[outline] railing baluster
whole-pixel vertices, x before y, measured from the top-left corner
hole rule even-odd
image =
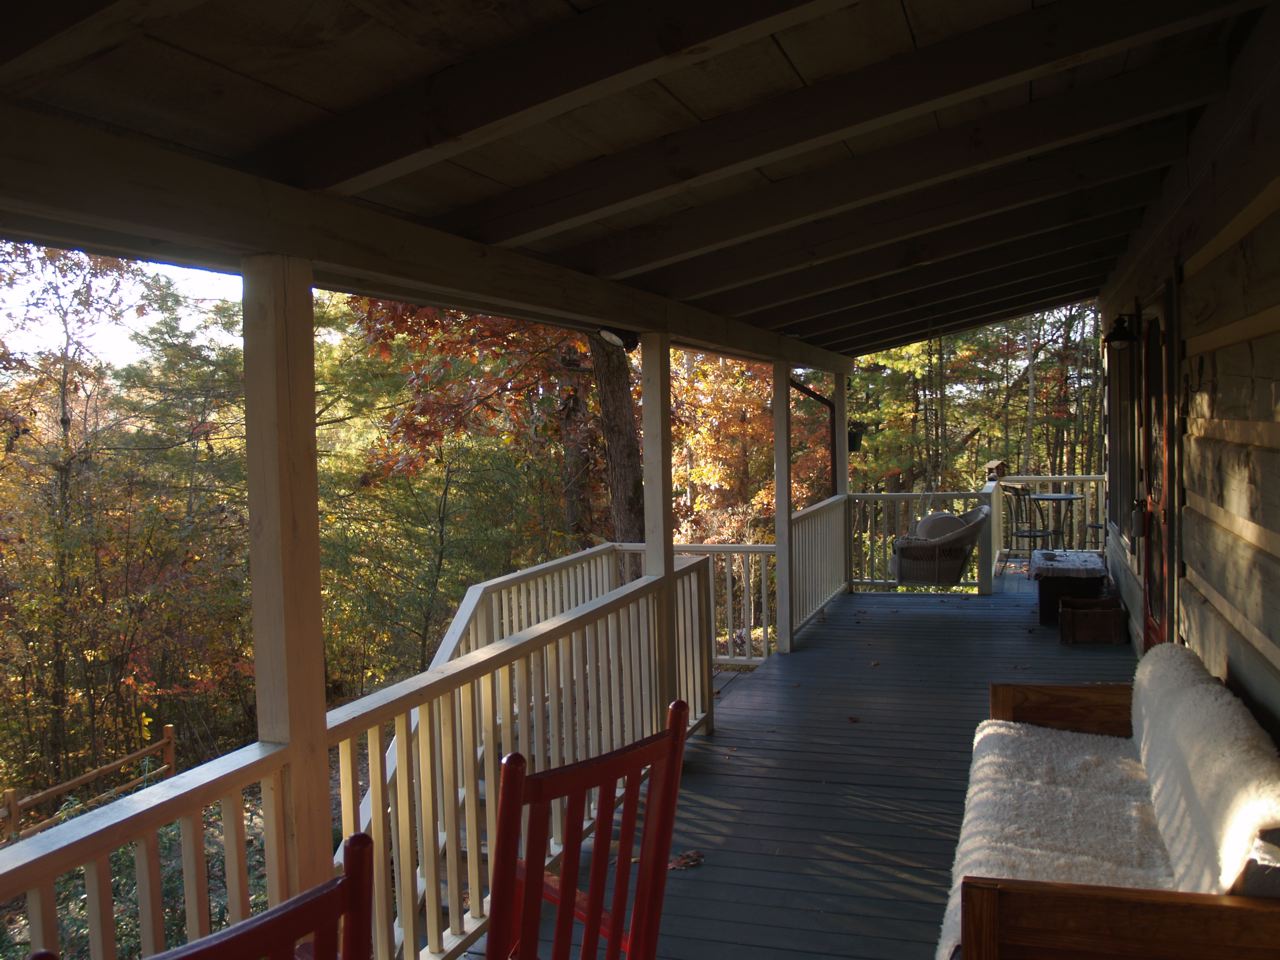
[[[91,960],[116,960],[116,934],[111,876],[110,856],[104,856],[85,865],[86,904],[88,915],[88,928]],[[208,916],[208,902],[206,890],[205,915]]]
[[[475,687],[484,681],[476,681],[476,684],[463,684],[458,692],[462,717],[462,794],[465,807],[467,839],[467,889],[472,919],[480,920],[484,915],[484,846],[480,841],[480,779],[477,765],[479,746],[476,735],[476,702]]]
[[[734,600],[732,570],[732,555],[727,554],[724,558],[724,577],[725,597],[724,601],[725,611],[726,634],[729,652],[731,656],[735,655],[734,605]]]
[[[586,672],[584,692],[587,701],[585,715],[587,739],[587,757],[595,757],[601,753],[600,732],[600,695],[599,674],[597,661],[598,653],[595,641],[595,631],[594,624],[588,624],[583,628],[582,641],[586,657]]]
[[[261,780],[263,811],[263,841],[266,864],[268,906],[275,906],[289,897],[289,872],[287,858],[286,823],[284,775],[282,770],[278,770]]]
[[[566,762],[562,744],[563,731],[567,728],[562,722],[562,690],[565,685],[562,681],[560,666],[561,643],[558,641],[545,648],[546,662],[546,680],[548,696],[547,718],[548,718],[549,761],[551,768],[557,768]],[[562,842],[561,813],[563,805],[558,798],[553,805],[553,839],[558,843]]]
[[[445,866],[446,870],[449,924],[450,932],[460,936],[465,930],[463,917],[461,867],[461,842],[458,818],[459,795],[458,786],[458,759],[457,700],[452,691],[442,695],[439,701],[442,784],[440,801],[444,819],[446,842]]]
[[[53,882],[51,878],[28,891],[26,897],[27,913],[30,929],[31,947],[33,951],[46,950],[55,952],[60,949],[59,938],[59,928],[56,907],[56,894]],[[153,945],[150,953],[158,952]],[[146,931],[145,926],[142,932],[145,938]],[[163,926],[161,926],[161,938],[163,935]]]
[[[189,941],[208,935],[210,931],[208,872],[205,853],[203,811],[197,810],[191,814],[180,818],[180,829],[183,890],[185,910],[186,933]]]
[[[622,672],[619,670],[622,650],[618,634],[617,617],[610,613],[601,621],[605,644],[607,648],[607,669],[610,686],[611,740],[611,749],[619,747],[626,743],[623,721],[623,711]]]
[[[397,826],[394,851],[395,869],[396,909],[407,956],[420,940],[417,905],[417,867],[415,861],[415,815],[412,743],[410,717],[407,712],[401,712],[395,718],[396,797],[395,812]],[[423,836],[423,852],[432,838]]]
[[[580,630],[572,632],[570,639],[573,660],[575,716],[580,720],[575,725],[575,760],[579,761],[588,758],[588,738],[586,718],[588,707],[588,677],[586,659],[585,633]]]
[[[422,828],[425,835],[423,847],[424,910],[428,951],[438,953],[443,951],[443,910],[440,886],[440,802],[449,802],[437,788],[437,754],[441,741],[435,701],[428,701],[419,706],[419,725],[417,741],[419,761],[418,803],[422,813]]]
[[[537,757],[532,748],[530,677],[530,666],[528,658],[522,658],[513,665],[516,682],[516,723],[518,749],[528,760],[530,772],[538,771]]]
[[[387,779],[385,760],[385,738],[381,724],[377,723],[369,728],[366,735],[370,785],[371,820],[370,831],[373,842],[373,877],[374,883],[373,906],[373,925],[375,956],[381,960],[390,960],[395,954],[391,878],[391,833],[388,818]]]
[[[155,831],[148,831],[134,846],[136,886],[140,921],[139,928],[142,956],[147,957],[163,951],[166,945],[163,900],[163,892],[158,837]]]
[[[530,692],[528,700],[531,705],[530,712],[532,745],[528,757],[531,770],[544,770],[548,768],[547,697],[546,665],[545,661],[546,647],[533,652],[529,658],[530,678]]]
[[[622,687],[625,698],[623,714],[623,734],[625,742],[630,743],[637,739],[637,699],[634,683],[637,676],[635,668],[634,650],[631,638],[629,613],[624,610],[615,615],[617,633],[620,649],[619,666],[622,676]]]
[[[238,789],[223,796],[219,803],[223,827],[223,850],[227,895],[228,918],[231,923],[236,923],[248,918],[250,914],[250,905],[243,792]],[[344,793],[344,835],[348,836],[359,830],[359,797],[358,788],[354,786],[350,793]],[[349,797],[352,802],[352,830],[345,829],[348,824],[346,804]]]

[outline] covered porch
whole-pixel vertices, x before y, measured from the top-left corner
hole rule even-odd
[[[1036,623],[1033,595],[1000,590],[1000,483],[948,495],[993,511],[965,582],[977,596],[851,595],[889,585],[885,551],[919,506],[854,491],[837,470],[830,500],[793,510],[788,381],[797,367],[847,376],[854,356],[1095,297],[1148,333],[1150,397],[1114,396],[1111,500],[1104,514],[1101,478],[1044,478],[1097,486],[1079,538],[1105,544],[1131,611],[1212,653],[1217,673],[1276,699],[1275,608],[1252,581],[1277,582],[1273,506],[1216,484],[1193,502],[1190,550],[1180,552],[1178,459],[1165,460],[1167,503],[1139,481],[1138,422],[1149,443],[1170,441],[1185,344],[1177,283],[1202,273],[1201,354],[1274,332],[1274,296],[1256,301],[1233,270],[1209,271],[1279,209],[1275,55],[1280,10],[1262,0],[957,4],[778,0],[754,3],[545,3],[493,16],[453,2],[428,15],[408,4],[327,2],[324,29],[225,0],[165,5],[104,1],[22,18],[0,58],[0,235],[243,274],[246,417],[258,741],[0,852],[0,900],[23,897],[32,948],[63,946],[56,883],[74,874],[93,960],[114,960],[121,917],[137,927],[143,956],[242,919],[334,875],[334,837],[366,829],[375,838],[375,955],[461,957],[483,937],[498,759],[517,748],[539,769],[595,755],[653,731],[671,697],[691,702],[694,732],[675,848],[704,851],[702,866],[672,875],[666,904],[665,956],[927,956],[935,936],[963,797],[968,740],[992,680],[1117,680],[1132,674],[1128,648],[1066,649]],[[643,357],[644,543],[611,544],[473,588],[430,670],[336,709],[326,710],[317,505],[312,288],[316,287],[638,336]],[[773,364],[775,497],[773,549],[742,551],[742,595],[725,560],[676,542],[672,510],[670,352],[673,343]],[[1231,407],[1201,363],[1206,396],[1194,437],[1251,448],[1276,447],[1276,408]],[[736,604],[752,590],[743,651],[734,646]],[[752,660],[754,674],[716,677],[715,659]],[[160,859],[161,831],[178,834],[179,869]],[[641,552],[643,575],[627,578],[617,553]],[[1182,601],[1178,564],[1205,573]],[[210,882],[225,887],[226,916],[211,916]],[[846,431],[831,434],[835,463],[849,462]],[[847,423],[844,390],[833,393],[832,422]],[[1223,356],[1224,381],[1240,380],[1239,357]],[[119,865],[127,860],[134,887],[118,896]],[[1152,541],[1153,516],[1175,527]]]

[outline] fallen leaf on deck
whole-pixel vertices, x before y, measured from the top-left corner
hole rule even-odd
[[[679,854],[670,861],[668,865],[668,870],[687,870],[701,865],[704,859],[704,855],[701,851],[695,850],[690,850]]]
[[[860,722],[860,717],[856,716],[848,716],[848,722],[852,724]]]

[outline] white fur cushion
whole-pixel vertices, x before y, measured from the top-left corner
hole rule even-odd
[[[1196,654],[1188,648],[1173,644],[1161,644],[1148,651],[1138,664],[1133,685],[1132,704],[1132,719],[1133,735],[1142,756],[1150,735],[1158,735],[1170,727],[1182,693],[1191,687],[1204,684],[1217,685],[1218,681],[1210,674]]]
[[[1280,764],[1274,745],[1242,703],[1204,669],[1196,655],[1186,648],[1163,644],[1145,655],[1137,673],[1144,693],[1135,682],[1134,717],[1140,755],[1150,781],[1156,817],[1173,866],[1176,889],[1193,892],[1226,893],[1245,866],[1259,831],[1280,827]]]
[[[977,727],[965,812],[953,870],[953,881],[937,953],[939,960],[946,960],[960,937],[960,883],[966,875],[1169,889],[1173,877],[1157,827],[1146,778],[1131,740],[1075,733],[1001,721],[985,721]]]

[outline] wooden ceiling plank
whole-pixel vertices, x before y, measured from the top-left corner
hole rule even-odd
[[[805,338],[818,342],[841,341],[866,329],[887,327],[902,322],[909,322],[922,316],[943,316],[995,302],[1007,302],[1012,299],[1035,295],[1046,289],[1055,289],[1066,283],[1077,284],[1081,281],[1105,277],[1116,261],[1118,255],[1113,253],[1061,265],[1058,269],[1021,276],[1011,275],[994,282],[990,279],[962,281],[946,289],[934,288],[938,293],[928,292],[856,307],[831,316],[832,326],[823,334]]]
[[[1237,3],[1214,0],[1134,0],[1119,5],[1110,0],[1081,0],[1042,7],[895,57],[595,161],[460,210],[440,220],[441,228],[491,242],[519,246],[676,192],[692,184],[762,166],[852,136],[868,134],[932,112],[1221,19],[1260,4],[1261,0]]]
[[[318,281],[330,288],[499,313],[520,318],[585,327],[607,323],[632,329],[670,332],[674,340],[733,355],[788,360],[797,365],[839,372],[848,370],[848,359],[795,340],[617,283],[604,281],[525,255],[464,240],[336,196],[304,191],[132,138],[0,101],[0,128],[13,134],[0,141],[0,233],[8,213],[63,225],[48,243],[78,245],[82,230],[95,245],[114,235],[122,241],[117,255],[141,255],[164,248],[192,262],[225,263],[227,259],[266,251],[312,260]]]
[[[621,279],[888,198],[982,172],[1168,116],[1208,102],[1225,86],[1226,69],[1217,51],[1197,61],[1181,61],[1133,72],[1105,83],[996,114],[975,126],[948,130],[874,152],[819,171],[775,183],[741,195],[699,206],[565,253],[560,259],[600,276]]]
[[[139,33],[151,22],[177,17],[207,0],[59,0],[51,3],[17,3],[5,6],[0,37],[0,88],[11,94],[23,92],[46,77],[60,73],[75,64],[113,47]]]
[[[347,194],[359,193],[565,113],[668,72],[845,6],[849,0],[708,0],[693,4],[680,0],[619,0],[594,8],[432,74],[267,147],[245,160],[247,166],[289,183]]]
[[[915,339],[922,339],[944,324],[958,324],[1026,310],[1029,306],[1053,301],[1066,302],[1095,296],[1105,278],[1105,274],[1096,274],[1042,289],[974,305],[964,309],[937,311],[923,311],[916,315],[905,315],[893,324],[873,324],[866,327],[858,334],[827,342],[825,348],[845,352],[855,345],[873,338],[909,333],[918,334]]]
[[[941,184],[666,267],[635,278],[636,285],[678,300],[696,299],[867,250],[1168,166],[1185,153],[1186,123],[1182,117],[1173,117],[1112,137],[1055,152],[958,181]]]
[[[853,357],[883,351],[927,339],[1012,320],[1034,313],[1045,312],[1089,300],[1097,295],[1097,289],[1086,289],[1048,297],[1042,300],[1020,304],[1016,307],[1000,311],[955,319],[940,323],[918,325],[908,328],[891,332],[880,331],[852,343],[842,351]]]
[[[962,281],[989,287],[1049,273],[1076,264],[1117,258],[1127,246],[1128,234],[1122,233],[1108,237],[1098,237],[1087,223],[1066,231],[1015,242],[928,266],[793,303],[759,317],[749,316],[749,321],[802,338],[821,334],[840,327],[840,312],[872,304],[889,305],[904,297],[916,297],[911,303],[935,302]]]
[[[1132,229],[1140,220],[1139,209],[1160,191],[1161,179],[1158,174],[1147,174],[1076,194],[1043,202],[915,238],[861,252],[797,272],[739,288],[696,302],[699,306],[728,316],[742,316],[756,311],[1004,244],[1013,240],[1034,237],[1074,225],[1115,217],[1115,221],[1097,225],[1101,236]]]

